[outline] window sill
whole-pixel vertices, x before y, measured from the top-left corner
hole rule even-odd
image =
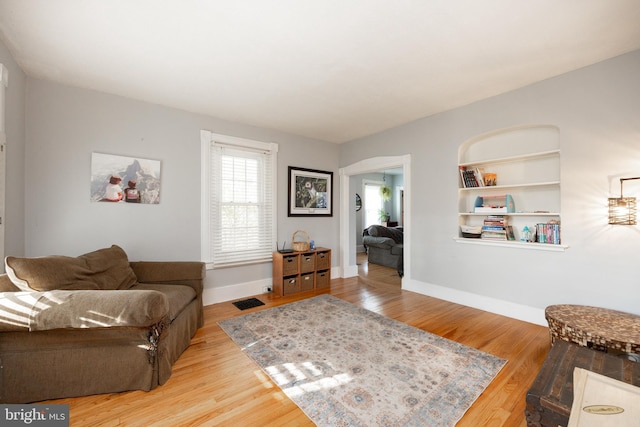
[[[217,264],[217,265],[212,262],[205,262],[206,270],[215,270],[222,269],[239,267],[251,265],[267,263],[271,263],[273,259],[269,258],[270,259],[265,259],[249,261],[242,261],[233,263]]]

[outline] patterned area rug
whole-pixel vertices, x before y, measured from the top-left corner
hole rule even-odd
[[[320,295],[312,298],[219,322],[220,326],[307,415],[317,426],[454,426],[505,364],[505,360],[426,332],[359,307],[329,295]]]

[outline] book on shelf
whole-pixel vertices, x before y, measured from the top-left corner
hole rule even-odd
[[[508,222],[507,218],[506,216],[498,215],[490,215],[484,218],[484,225],[496,225],[505,226]]]
[[[461,184],[462,188],[466,188],[465,176],[465,172],[466,168],[463,166],[459,166],[459,172],[461,180]]]
[[[560,231],[560,224],[556,222],[550,222],[548,223],[540,223],[536,224],[535,231],[536,235],[536,239],[539,243],[554,244],[561,244]]]
[[[467,175],[466,167],[462,166],[459,166],[459,171],[461,179],[462,188],[468,188],[469,186],[468,173]]]
[[[508,240],[506,230],[499,231],[495,231],[483,230],[481,234],[481,239],[496,240]]]
[[[483,225],[482,228],[483,232],[484,230],[491,231],[505,231],[506,227],[507,226],[501,225]]]
[[[484,175],[484,169],[480,167],[477,167],[473,168],[475,178],[477,182],[479,187],[483,187],[485,186],[485,182],[483,177]]]
[[[479,168],[472,168],[468,169],[464,166],[459,166],[459,171],[463,188],[472,188],[484,186],[484,182],[480,174],[477,170]]]
[[[466,187],[470,188],[477,187],[478,187],[477,183],[475,179],[471,170],[465,170],[465,177]]]

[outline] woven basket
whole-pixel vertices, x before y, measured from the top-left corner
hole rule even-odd
[[[303,230],[298,230],[293,233],[292,238],[292,249],[295,251],[300,252],[309,250],[310,246],[310,238],[307,232]],[[296,241],[296,235],[299,233],[303,233],[306,237],[306,241]]]

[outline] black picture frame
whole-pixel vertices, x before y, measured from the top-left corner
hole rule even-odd
[[[289,166],[288,171],[288,217],[333,217],[333,172]]]

